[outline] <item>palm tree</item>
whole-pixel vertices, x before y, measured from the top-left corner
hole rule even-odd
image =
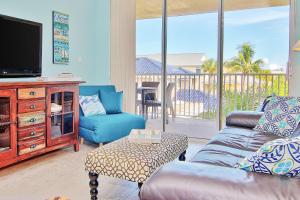
[[[204,62],[201,67],[203,71],[204,72],[210,74],[216,74],[217,72],[217,64],[215,60],[213,59],[209,59],[205,61]]]
[[[249,43],[245,43],[238,47],[238,55],[235,57],[230,61],[226,63],[225,64],[229,71],[234,72],[239,72],[245,74],[256,73],[260,73],[264,70],[261,69],[261,67],[264,63],[262,59],[260,59],[253,61],[255,53],[254,47]]]

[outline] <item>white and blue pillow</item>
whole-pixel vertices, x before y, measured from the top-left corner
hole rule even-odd
[[[295,177],[300,178],[300,137],[296,137],[292,138],[279,139],[269,142],[265,143],[260,149],[245,158],[236,165],[236,167],[245,170],[245,171],[263,173],[273,175],[273,174],[280,175],[284,175],[290,177]]]
[[[80,105],[85,117],[93,116],[98,115],[105,115],[106,113],[106,112],[98,96],[99,95],[94,95],[90,96],[79,96],[79,101]]]
[[[278,136],[284,137],[288,137],[292,136],[298,125],[300,121],[300,97],[285,97],[273,96],[270,100],[263,115],[260,119],[257,125],[254,130],[268,133],[272,133]]]

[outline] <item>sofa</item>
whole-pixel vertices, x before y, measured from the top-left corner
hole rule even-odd
[[[118,114],[96,115],[98,116],[85,117],[81,109],[80,108],[79,125],[79,133],[81,137],[88,141],[95,143],[106,143],[114,141],[119,139],[128,135],[132,129],[145,129],[145,119],[141,116],[136,115],[124,112]],[[80,92],[79,92],[81,96],[86,96],[98,94],[101,101],[101,95],[99,95],[100,91],[115,92],[116,90],[115,86],[111,85],[105,86],[80,86]]]
[[[142,200],[293,200],[300,199],[300,181],[296,178],[288,178],[283,176],[269,175],[245,171],[234,167],[240,160],[260,148],[265,142],[277,139],[280,137],[270,134],[266,134],[252,130],[263,113],[257,112],[234,112],[227,117],[226,122],[226,127],[222,130],[213,138],[188,162],[183,162],[175,161],[163,166],[154,173],[142,186],[140,195]]]

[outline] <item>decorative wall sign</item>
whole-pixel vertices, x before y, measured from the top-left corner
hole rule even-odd
[[[69,15],[65,14],[55,11],[53,11],[53,63],[56,64],[68,64],[69,62]]]

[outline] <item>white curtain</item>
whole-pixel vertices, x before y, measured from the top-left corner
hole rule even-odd
[[[124,92],[123,103],[123,110],[127,112],[134,113],[135,111],[135,82],[136,66],[135,62],[136,52],[136,40],[135,36],[136,24],[136,0],[111,0],[111,23],[110,54],[110,74],[111,82],[116,86],[118,90]]]

